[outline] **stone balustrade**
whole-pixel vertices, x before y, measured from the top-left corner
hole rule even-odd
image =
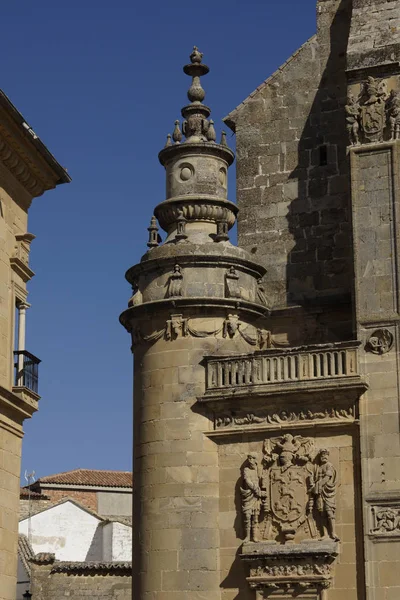
[[[286,349],[271,349],[251,355],[233,356],[218,358],[211,357],[207,360],[206,381],[206,393],[221,389],[273,384],[282,384],[288,382],[301,382],[347,378],[353,378],[359,376],[358,365],[358,342],[342,343]]]

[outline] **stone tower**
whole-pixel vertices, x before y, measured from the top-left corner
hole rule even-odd
[[[250,255],[229,243],[228,230],[234,225],[237,207],[227,199],[227,170],[235,156],[227,146],[224,132],[218,144],[209,108],[202,103],[205,95],[199,79],[209,71],[196,47],[183,71],[193,79],[187,95],[191,103],[182,109],[183,123],[175,122],[175,129],[158,157],[166,170],[167,185],[166,200],[156,206],[149,230],[149,248],[139,264],[128,270],[126,276],[134,291],[127,310],[121,316],[121,322],[131,334],[134,359],[134,511],[133,593],[135,600],[165,597],[216,600],[220,598],[220,556],[221,538],[218,526],[220,514],[220,486],[225,484],[220,476],[218,446],[211,437],[213,422],[198,401],[205,391],[204,357],[247,352],[269,345],[266,321],[268,313],[257,283],[266,270],[251,259]],[[156,218],[167,236],[160,246]],[[240,371],[234,377],[243,378],[245,373]],[[232,377],[221,372],[217,377]]]
[[[28,301],[28,283],[34,275],[29,263],[30,246],[35,236],[28,232],[28,212],[33,199],[60,184],[70,182],[70,177],[58,163],[5,94],[0,89],[0,320],[0,551],[0,596],[2,600],[14,600],[16,592],[21,453],[24,420],[31,417],[38,409],[40,397],[38,393],[38,367],[40,360],[27,350],[25,339],[26,312],[30,305]]]

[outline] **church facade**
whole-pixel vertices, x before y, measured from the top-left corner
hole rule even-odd
[[[149,251],[126,274],[134,292],[120,320],[131,335],[135,361],[134,444],[134,500],[133,597],[137,600],[234,600],[303,598],[309,600],[394,600],[400,593],[400,545],[399,318],[398,207],[400,188],[400,0],[319,0],[317,4],[317,33],[224,119],[237,137],[237,207],[227,199],[227,171],[234,158],[223,132],[219,144],[201,83],[208,69],[196,47],[183,71],[193,79],[188,92],[189,101],[159,157],[167,176],[167,199],[156,207],[149,229]],[[231,245],[228,233],[237,218],[239,247]],[[167,233],[160,245],[158,225]]]

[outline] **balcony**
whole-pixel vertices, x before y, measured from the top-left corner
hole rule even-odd
[[[38,367],[41,360],[36,357],[32,354],[25,350],[23,351],[14,351],[14,386],[17,388],[26,388],[38,395]]]
[[[222,397],[253,394],[289,393],[293,391],[310,391],[314,389],[327,389],[357,386],[366,387],[359,376],[358,355],[359,341],[281,349],[271,349],[250,355],[228,356],[217,358],[209,356],[206,360],[206,393],[200,401],[204,402]]]

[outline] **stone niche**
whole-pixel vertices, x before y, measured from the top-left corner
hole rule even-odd
[[[354,479],[356,471],[354,456],[358,454],[354,425],[342,430],[331,428],[315,433],[315,428],[297,431],[290,428],[279,431],[235,433],[220,440],[220,524],[222,583],[222,599],[231,598],[232,588],[240,591],[238,598],[248,600],[299,598],[303,599],[326,600],[329,587],[349,600],[357,600],[356,565],[356,532],[360,527],[361,511],[356,508]]]

